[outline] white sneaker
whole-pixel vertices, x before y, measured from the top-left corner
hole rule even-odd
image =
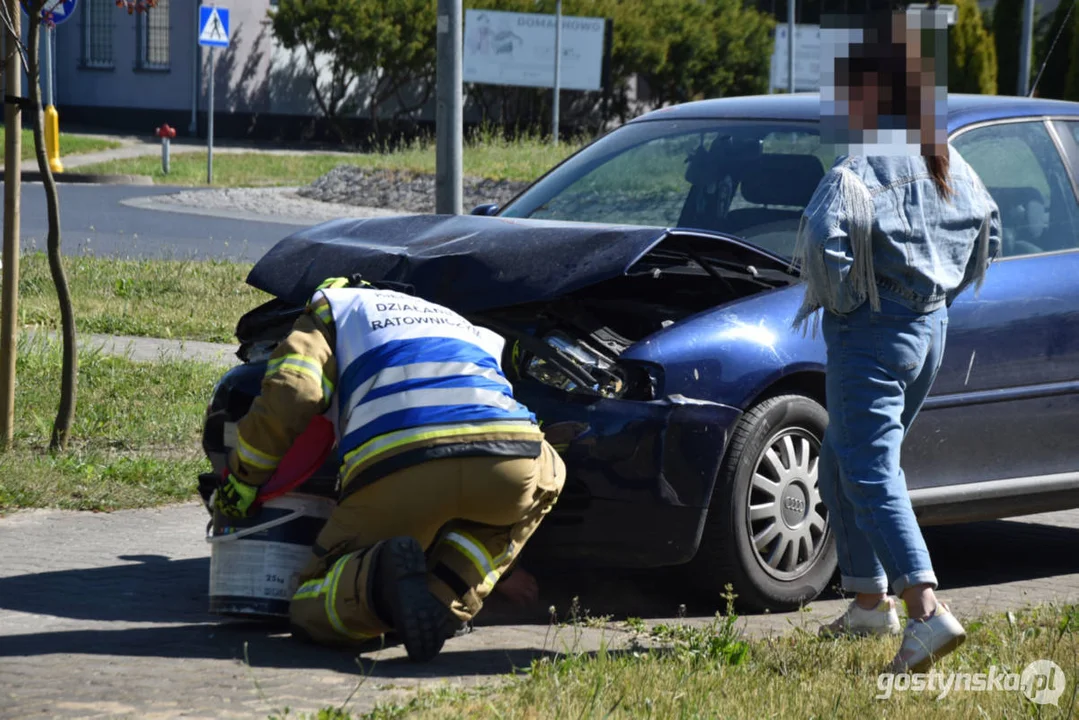
[[[932,666],[935,661],[953,651],[965,641],[966,635],[965,630],[943,602],[938,602],[937,608],[927,620],[909,620],[904,631],[902,644],[892,663],[890,671],[894,673],[922,673]]]
[[[852,601],[845,612],[830,624],[821,626],[819,632],[821,637],[888,635],[900,634],[901,628],[893,597],[886,597],[873,609],[863,609]]]

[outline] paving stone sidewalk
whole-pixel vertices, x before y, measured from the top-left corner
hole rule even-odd
[[[298,644],[276,628],[229,621],[207,614],[209,550],[203,539],[208,514],[199,504],[99,514],[56,511],[18,512],[0,520],[0,717],[265,717],[286,707],[307,712],[342,703],[359,686],[349,706],[355,713],[371,710],[377,702],[400,701],[415,689],[492,683],[544,653],[624,647],[630,636],[616,621],[599,628],[553,628],[543,620],[548,603],[564,613],[574,595],[592,615],[668,619],[682,602],[693,622],[703,622],[718,608],[687,593],[671,573],[561,573],[556,577],[541,576],[543,595],[537,607],[526,614],[493,600],[474,633],[451,641],[434,663],[411,665],[397,647],[365,655],[359,665],[352,654]],[[1011,609],[1042,601],[1079,601],[1079,512],[1071,511],[1026,519],[929,530],[931,549],[946,587],[942,593],[960,616]],[[826,598],[800,613],[752,616],[739,620],[748,633],[757,636],[806,627],[841,610],[842,601]]]

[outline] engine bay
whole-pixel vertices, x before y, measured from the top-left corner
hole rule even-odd
[[[792,276],[772,269],[764,271],[702,248],[715,248],[715,240],[693,234],[671,233],[668,240],[644,255],[624,275],[548,300],[465,314],[470,321],[500,334],[507,341],[502,366],[511,382],[535,381],[562,391],[608,398],[653,399],[656,380],[647,369],[619,361],[621,355],[632,345],[689,316],[761,291],[792,283]],[[280,300],[273,300],[243,316],[236,330],[242,345],[237,355],[248,363],[267,359],[304,309]]]

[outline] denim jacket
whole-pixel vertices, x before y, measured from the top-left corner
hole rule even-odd
[[[806,288],[805,299],[792,325],[802,328],[818,308],[843,316],[868,301],[879,312],[881,296],[918,312],[931,312],[942,306],[950,306],[957,295],[972,284],[979,289],[989,264],[998,256],[1001,244],[1001,225],[999,209],[976,173],[955,149],[950,146],[949,184],[954,194],[942,199],[936,188],[923,156],[842,156],[821,181],[802,215],[794,261],[801,264],[801,275]],[[815,333],[819,314],[813,323]]]

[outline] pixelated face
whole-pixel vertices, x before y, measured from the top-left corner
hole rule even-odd
[[[940,9],[909,9],[870,16],[829,15],[822,17],[821,100],[822,141],[836,146],[839,155],[920,155],[946,154],[947,71],[947,42],[948,12]]]

